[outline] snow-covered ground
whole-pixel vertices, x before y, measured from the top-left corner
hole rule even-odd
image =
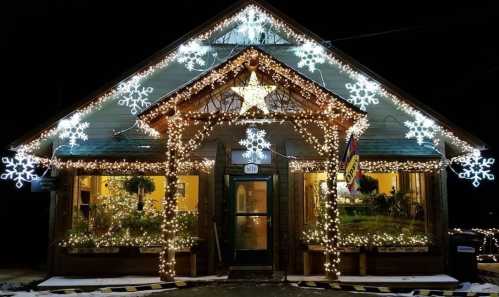
[[[28,292],[22,291],[15,292],[9,291],[0,291],[0,296],[25,297],[54,297],[58,296],[73,297],[116,297],[121,296],[128,297],[126,296],[135,297],[143,297],[152,294],[152,293],[168,291],[169,290],[150,290],[152,291],[134,292],[126,293],[122,292],[116,293],[104,293],[98,292],[74,293],[61,295],[59,294],[54,294],[47,291],[32,291]],[[492,293],[499,293],[499,286],[492,284],[484,283],[486,284],[472,283],[462,283],[457,291],[483,292]],[[408,293],[406,294],[375,294],[378,295],[392,295],[403,296],[412,296],[412,293]],[[203,288],[197,288],[201,290]]]

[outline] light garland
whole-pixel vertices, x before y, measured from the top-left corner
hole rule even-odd
[[[246,131],[246,138],[239,141],[239,144],[246,147],[246,151],[241,155],[250,163],[258,163],[265,158],[263,151],[265,149],[270,149],[270,143],[265,140],[266,131],[264,130],[253,128],[248,128]]]
[[[426,247],[430,245],[431,241],[428,235],[424,234],[399,233],[395,234],[384,232],[380,232],[378,233],[356,234],[352,233],[342,234],[339,239],[339,246],[344,247]],[[302,238],[305,243],[310,244],[322,244],[321,238],[325,235],[319,230],[315,230],[311,232],[309,230],[302,232]]]
[[[255,4],[249,4],[234,14],[220,21],[204,31],[196,37],[184,42],[184,46],[192,42],[196,42],[200,44],[204,41],[208,41],[213,35],[235,25],[244,25],[239,27],[241,33],[257,37],[260,28],[265,24],[284,35],[290,40],[294,40],[299,44],[309,44],[308,47],[313,47],[324,48],[318,42],[295,30],[282,20],[275,17],[261,7]],[[176,61],[178,50],[173,50],[155,62],[139,71],[127,80],[132,81],[138,77],[142,79],[146,79],[157,71],[166,67],[173,61]],[[328,49],[324,49],[326,59],[329,63],[337,66],[341,72],[347,73],[351,78],[356,80],[362,74],[338,58],[334,52]],[[93,100],[87,105],[77,110],[80,114],[85,115],[94,110],[99,109],[109,100],[115,98],[118,93],[118,89],[111,89],[111,90]],[[31,152],[39,148],[42,143],[51,137],[56,134],[56,129],[52,128],[42,132],[39,137],[17,148],[27,152]],[[379,88],[378,92],[391,100],[397,108],[411,115],[415,115],[416,110],[410,105],[383,87]],[[459,148],[464,152],[470,152],[474,149],[471,145],[457,137],[451,132],[438,126],[440,132],[444,137],[448,138],[451,143]],[[252,23],[248,18],[249,14],[255,16]],[[255,22],[255,18],[259,20]]]
[[[166,162],[151,162],[129,161],[125,160],[119,161],[115,161],[97,160],[93,161],[83,160],[70,160],[50,159],[37,157],[33,157],[34,161],[44,167],[51,167],[59,169],[77,169],[89,172],[94,171],[113,173],[121,173],[125,174],[136,173],[155,173],[157,174],[165,172]],[[206,173],[210,173],[214,165],[215,161],[210,159],[204,159],[200,161],[194,160],[195,161],[183,160],[178,163],[178,171],[181,173],[189,173],[194,171],[198,171]]]
[[[475,233],[482,235],[482,241],[477,254],[477,260],[481,262],[482,261],[488,261],[492,260],[494,262],[499,262],[495,254],[499,253],[499,242],[498,238],[499,234],[499,228],[491,228],[487,229],[481,228],[471,228],[470,230]],[[454,228],[449,231],[449,235],[460,234],[468,233],[469,231],[458,228]]]
[[[348,128],[346,132],[346,136],[345,141],[346,139],[347,143],[351,136],[352,136],[357,140],[361,139],[360,138],[370,126],[368,120],[367,116],[359,119],[355,124]]]
[[[231,87],[232,90],[239,95],[244,98],[240,111],[240,114],[243,114],[249,110],[250,108],[255,107],[261,110],[267,114],[269,111],[265,102],[265,97],[276,89],[276,86],[270,85],[260,85],[255,72],[251,71],[250,77],[247,85],[240,87]]]
[[[16,187],[21,188],[24,182],[31,182],[39,178],[35,172],[36,166],[36,160],[30,155],[20,151],[12,158],[2,157],[2,161],[5,165],[5,172],[0,175],[0,178],[6,180],[8,179],[16,182]]]
[[[245,69],[245,64],[252,61],[258,61],[257,69],[266,74],[276,83],[288,87],[297,92],[304,98],[321,107],[325,114],[329,114],[333,117],[338,117],[355,122],[365,115],[353,109],[345,102],[333,96],[333,94],[288,68],[284,66],[262,51],[255,48],[248,48],[230,60],[215,68],[203,77],[155,105],[144,113],[140,115],[140,119],[149,124],[153,121],[176,110],[178,105],[183,102],[190,100],[193,96],[208,88],[213,89],[224,84],[228,77],[234,77]],[[262,104],[258,107],[263,109]]]
[[[350,95],[348,99],[349,102],[359,107],[361,110],[365,111],[367,106],[371,104],[379,104],[379,99],[375,98],[377,92],[379,88],[379,84],[369,80],[363,75],[359,74],[355,83],[346,83],[345,86],[349,91]]]
[[[438,160],[414,161],[409,160],[407,161],[390,161],[380,160],[372,161],[364,160],[360,162],[360,168],[366,172],[371,172],[386,173],[403,171],[412,172],[434,172],[445,168],[445,164]],[[293,160],[289,162],[289,171],[294,173],[298,172],[318,172],[325,171],[325,161],[321,160]]]

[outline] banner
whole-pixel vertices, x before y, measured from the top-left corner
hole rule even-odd
[[[351,193],[355,193],[359,187],[359,181],[361,176],[360,163],[360,159],[358,153],[358,144],[356,139],[352,136],[351,136],[347,145],[343,159],[343,163],[345,168],[345,172],[344,176],[348,188]]]

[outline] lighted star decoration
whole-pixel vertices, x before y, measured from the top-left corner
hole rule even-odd
[[[88,140],[88,136],[85,131],[90,125],[88,122],[81,122],[81,114],[77,113],[67,119],[63,119],[59,122],[58,126],[59,136],[60,139],[69,139],[69,145],[72,147],[78,144],[78,140],[84,141]]]
[[[251,6],[243,11],[238,15],[237,19],[240,23],[237,28],[238,32],[246,36],[251,43],[256,43],[260,37],[265,31],[264,25],[268,21],[268,17],[263,13]]]
[[[419,112],[415,114],[415,121],[407,121],[403,124],[410,129],[406,134],[405,137],[409,139],[416,138],[418,145],[422,145],[426,137],[431,140],[434,139],[437,128],[434,121],[424,116]]]
[[[263,151],[265,149],[270,149],[270,143],[265,140],[266,132],[267,131],[255,128],[248,128],[246,131],[246,138],[239,141],[239,144],[246,147],[246,151],[241,155],[248,160],[248,163],[257,163],[265,158]]]
[[[266,114],[270,112],[269,111],[264,99],[267,95],[275,90],[277,86],[271,85],[260,85],[255,72],[252,71],[247,85],[240,87],[231,87],[232,90],[239,95],[244,99],[240,110],[240,114],[243,114],[253,107],[258,108]]]
[[[32,156],[27,154],[23,152],[18,152],[13,158],[3,157],[2,161],[5,165],[5,173],[1,174],[0,178],[6,180],[10,179],[16,182],[16,187],[21,188],[24,182],[31,182],[34,180],[38,179],[38,175],[35,173],[35,169],[37,162]]]
[[[325,63],[326,59],[326,55],[324,50],[322,46],[316,43],[308,41],[294,49],[294,54],[300,59],[297,65],[299,69],[304,67],[307,68],[310,72],[314,72],[317,68],[316,67],[317,64],[321,64]]]
[[[118,102],[119,105],[129,107],[131,114],[135,115],[139,112],[150,106],[150,103],[148,97],[153,91],[153,87],[143,87],[140,82],[140,77],[136,76],[130,80],[126,82],[122,83],[118,86],[118,90],[121,94],[121,98]]]
[[[208,52],[211,47],[203,45],[198,41],[194,40],[182,45],[179,48],[177,54],[177,62],[184,64],[186,68],[190,71],[195,70],[196,66],[202,67],[206,65],[204,57]]]
[[[478,187],[482,180],[488,180],[493,181],[495,178],[494,174],[491,173],[491,166],[494,164],[495,160],[494,158],[482,158],[480,151],[476,150],[476,151],[459,160],[464,170],[458,174],[459,178],[473,180],[473,186]]]
[[[350,94],[348,100],[351,103],[357,106],[362,110],[365,111],[367,106],[371,104],[379,104],[379,100],[375,97],[376,93],[379,88],[378,84],[372,81],[369,81],[366,77],[362,75],[358,75],[356,83],[346,83],[345,86],[349,91]]]

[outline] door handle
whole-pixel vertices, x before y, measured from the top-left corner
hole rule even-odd
[[[270,216],[268,216],[268,222],[269,226],[272,226],[272,217]]]

